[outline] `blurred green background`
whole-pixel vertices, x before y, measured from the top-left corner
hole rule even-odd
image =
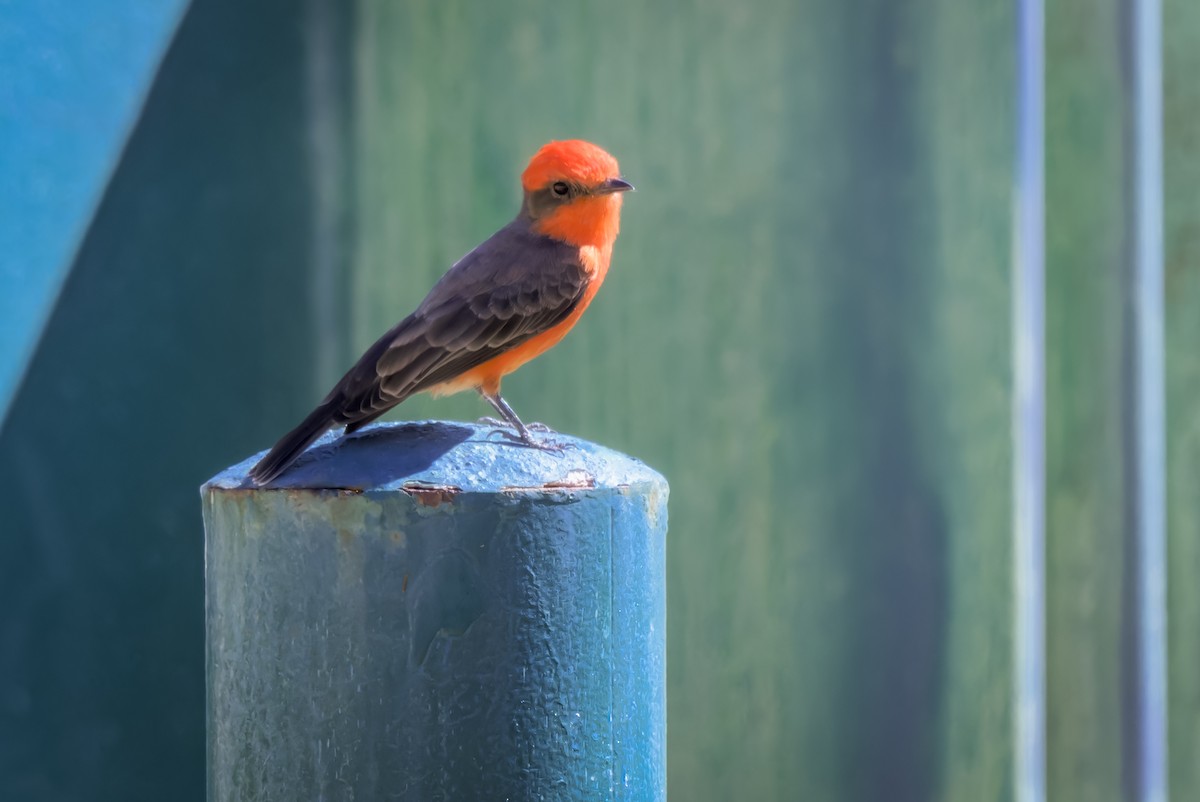
[[[0,792],[3,800],[200,800],[204,781],[203,542],[196,487],[214,472],[270,444],[313,406],[365,346],[411,309],[451,263],[514,215],[521,200],[516,176],[548,138],[585,137],[610,149],[633,184],[608,281],[582,323],[559,348],[506,380],[505,395],[523,416],[637,455],[672,482],[668,569],[669,791],[675,800],[1015,800],[1012,297],[1017,54],[1015,5],[997,0],[514,3],[305,0],[193,0],[183,14],[111,167],[0,429]],[[1128,3],[1057,0],[1046,7],[1047,793],[1054,800],[1133,800],[1129,552],[1132,444],[1128,439],[1129,242],[1131,235]],[[1174,799],[1200,798],[1200,363],[1200,4],[1165,0],[1170,779]],[[487,411],[475,396],[406,402],[392,417],[474,419]],[[22,3],[0,8],[0,26],[17,26],[43,12]]]

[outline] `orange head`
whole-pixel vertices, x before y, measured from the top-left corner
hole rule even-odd
[[[617,161],[600,147],[582,140],[551,141],[542,147],[532,158],[522,177],[525,194],[523,212],[533,219],[535,229],[544,234],[580,246],[589,245],[603,248],[612,244],[618,234],[621,194],[634,188],[621,178]]]

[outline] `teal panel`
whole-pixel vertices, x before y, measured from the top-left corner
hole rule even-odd
[[[1127,111],[1119,43],[1124,3],[1059,2],[1048,7],[1047,124],[1047,574],[1048,788],[1051,799],[1124,800],[1133,733],[1123,710],[1122,634],[1128,585],[1126,543],[1132,512],[1129,446],[1123,431],[1131,376],[1123,355],[1130,316],[1126,293],[1129,229],[1124,189],[1130,143],[1121,125]]]
[[[1200,655],[1200,529],[1200,299],[1200,172],[1200,60],[1200,5],[1188,0],[1164,0],[1164,173],[1167,425],[1168,607],[1168,681],[1169,785],[1172,800],[1200,799]]]
[[[322,41],[329,56],[345,52],[346,21],[335,3],[325,7],[323,36],[310,36],[316,9],[300,2],[205,0],[190,7],[163,62],[0,434],[0,799],[29,802],[201,800],[204,793],[203,541],[195,490],[200,480],[278,435],[279,421],[300,413],[313,386],[310,368],[322,300],[309,296],[318,270],[314,238],[333,232],[314,197],[312,104],[338,92],[337,61],[314,61],[310,44]]]
[[[163,53],[187,4],[186,0],[124,0],[100,3],[65,0],[11,0],[0,4],[0,421],[7,409],[93,213],[136,120]]]

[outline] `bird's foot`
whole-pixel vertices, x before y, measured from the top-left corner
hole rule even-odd
[[[513,424],[508,421],[488,416],[484,416],[477,419],[476,423],[502,429],[510,429],[514,428]],[[548,433],[556,433],[553,429],[546,424],[539,422],[534,422],[525,425],[526,430],[531,432]]]
[[[557,442],[549,439],[539,440],[531,436],[528,430],[533,427],[526,427],[527,431],[523,434],[512,430],[510,426],[495,429],[488,434],[488,440],[495,436],[499,436],[515,446],[554,453],[560,453],[575,447],[574,444]]]

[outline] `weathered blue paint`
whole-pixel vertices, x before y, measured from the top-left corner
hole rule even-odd
[[[274,485],[259,490],[244,481],[254,457],[224,472],[203,486],[206,540],[210,800],[380,799],[665,800],[665,549],[667,483],[638,460],[562,435],[547,435],[569,446],[559,454],[524,448],[473,424],[378,425],[343,441],[327,437]]]
[[[0,4],[0,421],[71,263],[75,250],[133,126],[160,59],[186,6],[185,0],[150,2],[117,0],[101,3],[81,3],[70,0],[12,0]]]

